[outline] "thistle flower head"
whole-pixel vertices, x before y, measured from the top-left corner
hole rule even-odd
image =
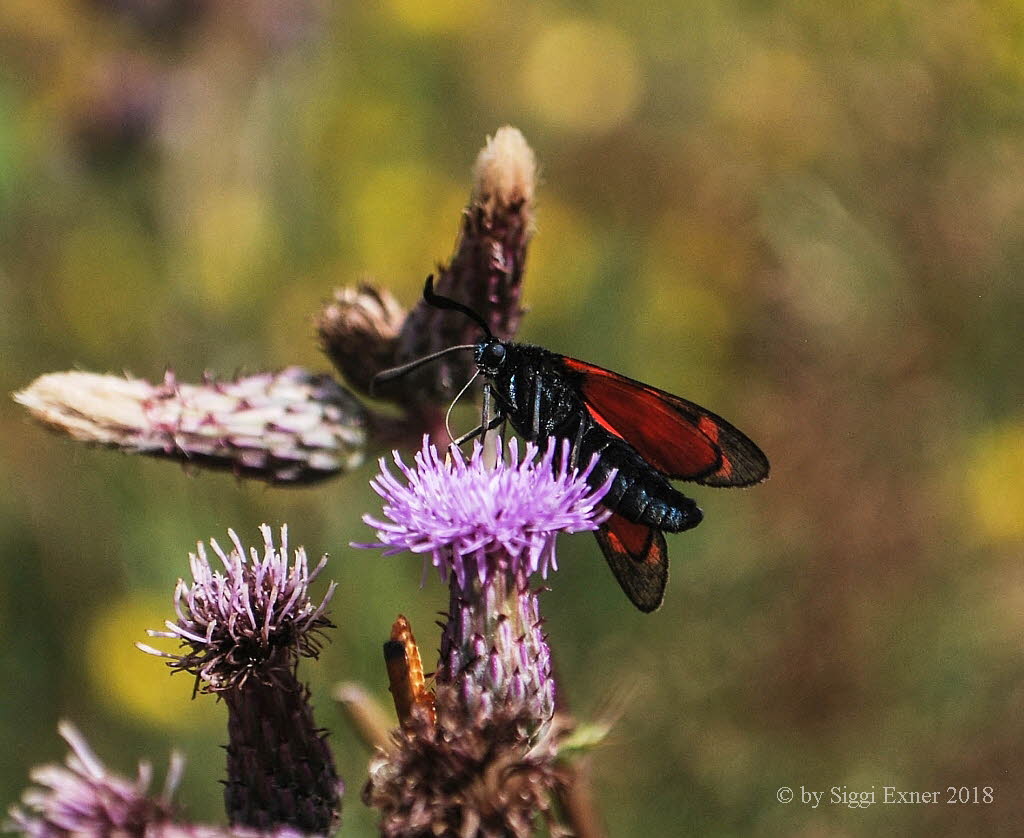
[[[354,546],[385,548],[385,556],[407,551],[426,555],[446,580],[452,574],[461,588],[474,571],[483,582],[494,572],[506,572],[522,579],[537,571],[546,578],[549,570],[557,569],[554,546],[559,532],[595,531],[609,514],[598,505],[610,486],[610,479],[596,489],[587,483],[596,458],[581,472],[569,467],[569,442],[562,443],[556,465],[556,442],[551,438],[542,456],[536,445],[527,442],[521,459],[517,441],[512,439],[494,467],[485,462],[481,445],[477,442],[468,461],[456,448],[446,459],[425,439],[410,468],[395,451],[394,460],[406,480],[404,484],[390,471],[384,457],[380,461],[381,472],[370,484],[384,500],[384,520],[366,514],[363,521],[376,528],[379,542]]]
[[[132,780],[108,770],[88,745],[80,732],[68,722],[62,722],[58,729],[71,748],[64,765],[53,764],[38,766],[30,775],[37,786],[26,791],[22,796],[23,807],[12,807],[6,829],[19,832],[28,838],[78,838],[106,836],[119,836],[123,838],[305,838],[306,834],[289,827],[277,827],[264,831],[236,826],[230,828],[172,821],[175,814],[171,799],[181,778],[184,762],[179,754],[173,753],[162,792],[155,796],[149,791],[153,773],[149,762],[140,762],[136,778]]]
[[[158,798],[148,795],[153,771],[148,763],[140,763],[136,780],[131,780],[108,771],[73,725],[63,721],[58,729],[71,748],[64,765],[51,764],[38,767],[30,775],[37,785],[23,794],[24,808],[12,808],[10,827],[32,838],[62,838],[71,834],[144,836],[149,829],[169,821],[172,815],[171,798],[181,775],[182,761],[178,755],[173,756],[163,792]]]
[[[151,631],[149,635],[178,639],[189,651],[180,655],[164,653],[139,644],[143,651],[170,659],[169,667],[194,673],[205,682],[207,691],[220,691],[244,685],[250,677],[269,684],[277,681],[280,673],[291,670],[297,655],[316,658],[322,645],[322,631],[332,625],[323,613],[337,586],[332,582],[319,606],[310,597],[309,586],[326,565],[326,556],[310,571],[305,550],[300,546],[289,559],[286,525],[280,530],[280,547],[275,546],[271,529],[265,524],[260,527],[264,542],[262,557],[255,547],[246,551],[234,530],[228,530],[233,549],[226,553],[214,539],[209,542],[223,569],[214,569],[201,542],[190,556],[193,583],[179,580],[175,593],[177,620],[166,622],[167,631]]]
[[[554,821],[549,798],[560,782],[555,760],[566,730],[557,724],[549,725],[544,736],[527,746],[522,729],[533,722],[521,707],[468,707],[455,687],[445,686],[438,688],[436,721],[415,712],[408,727],[395,731],[390,749],[381,752],[371,761],[369,779],[363,791],[363,802],[381,810],[380,834],[386,838],[415,838],[444,835],[484,838],[526,838],[534,833],[538,814],[546,820],[550,835],[562,835]]]
[[[362,282],[357,288],[336,288],[332,300],[326,304],[316,319],[316,324],[323,350],[352,385],[363,392],[370,392],[374,375],[394,364],[394,355],[398,336],[407,313],[391,293]]]
[[[85,443],[182,462],[195,467],[232,470],[240,476],[286,485],[316,482],[353,469],[361,463],[366,443],[367,412],[353,395],[327,375],[315,375],[295,366],[277,372],[238,377],[232,381],[219,381],[208,375],[200,385],[182,382],[169,370],[160,384],[138,379],[76,371],[43,375],[13,397],[47,427]]]

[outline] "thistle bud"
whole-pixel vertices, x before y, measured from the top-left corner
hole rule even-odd
[[[312,483],[358,467],[366,445],[366,414],[360,402],[328,376],[313,375],[295,366],[277,372],[240,377],[232,381],[217,381],[210,376],[200,384],[182,383],[169,371],[159,386],[141,379],[77,372],[54,373],[42,376],[13,397],[48,428],[88,444],[175,460],[192,466],[234,471],[239,476],[284,484]]]

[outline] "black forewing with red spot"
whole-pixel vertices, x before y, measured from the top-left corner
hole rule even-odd
[[[767,457],[748,437],[724,419],[694,403],[625,376],[573,358],[562,357],[563,363],[578,385],[590,416],[606,430],[628,442],[654,468],[671,479],[687,480],[714,487],[748,486],[764,480],[770,471]]]
[[[634,523],[617,514],[613,514],[594,534],[615,576],[623,590],[638,609],[646,613],[656,610],[662,603],[668,578],[668,563],[666,543],[662,531],[642,524]]]

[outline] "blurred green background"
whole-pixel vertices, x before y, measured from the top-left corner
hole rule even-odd
[[[336,286],[371,276],[411,304],[428,270],[451,252],[476,150],[500,124],[518,125],[536,151],[543,176],[525,289],[524,339],[622,371],[707,405],[745,429],[771,456],[773,479],[752,491],[694,490],[707,515],[699,530],[670,538],[673,574],[664,608],[650,617],[632,610],[588,537],[562,539],[560,570],[544,603],[563,690],[580,716],[619,715],[612,737],[594,756],[596,792],[613,836],[1020,835],[1024,792],[1024,377],[1021,370],[1024,298],[1024,8],[1017,2],[710,2],[590,3],[385,0],[379,4],[278,0],[5,0],[0,6],[0,391],[11,393],[46,371],[78,368],[159,378],[169,365],[183,380],[297,364],[324,370],[309,319]],[[85,448],[46,434],[6,397],[0,403],[1,680],[0,803],[14,802],[32,765],[62,756],[56,720],[74,719],[108,763],[124,771],[179,746],[190,759],[181,799],[191,817],[219,821],[225,710],[131,646],[170,615],[170,594],[194,543],[234,528],[252,543],[259,522],[290,523],[293,542],[332,555],[328,573],[341,584],[332,612],[339,627],[320,663],[305,666],[348,784],[343,835],[372,836],[374,819],[358,800],[368,756],[328,697],[336,680],[359,680],[387,701],[380,646],[397,611],[408,613],[429,662],[438,642],[431,621],[447,600],[436,578],[419,590],[420,562],[348,549],[369,534],[359,515],[379,507],[367,486],[371,468],[313,489],[285,491]],[[993,786],[992,805],[806,806],[775,801],[782,785],[816,790]]]

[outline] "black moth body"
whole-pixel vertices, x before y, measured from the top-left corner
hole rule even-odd
[[[609,433],[592,419],[580,394],[581,390],[573,378],[577,373],[565,368],[563,357],[538,346],[503,342],[492,339],[482,341],[475,346],[475,361],[490,387],[499,411],[522,438],[535,442],[543,449],[550,437],[569,440],[573,447],[575,462],[585,468],[595,453],[601,456],[587,481],[594,487],[602,485],[614,469],[617,473],[602,504],[633,522],[670,532],[680,532],[698,526],[703,516],[697,504],[677,490],[626,441]]]

